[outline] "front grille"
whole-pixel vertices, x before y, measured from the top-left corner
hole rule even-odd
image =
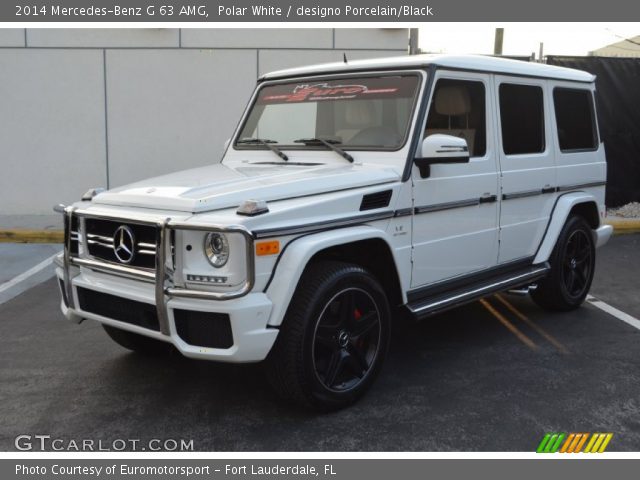
[[[80,307],[83,311],[156,331],[160,330],[155,306],[153,305],[83,288],[78,288],[77,290]]]
[[[85,218],[85,227],[88,253],[93,257],[114,263],[149,269],[155,269],[156,246],[158,239],[158,228],[154,226],[91,218]],[[123,257],[128,260],[127,255],[121,254],[119,259],[113,246],[118,247],[119,239],[115,237],[118,229],[123,226],[129,229],[133,237],[134,245],[131,261],[121,261]]]
[[[177,332],[181,339],[190,345],[211,348],[227,349],[233,346],[233,338],[229,315],[225,314],[193,311],[185,310],[174,310],[174,315]]]
[[[68,216],[65,213],[64,220],[65,245],[67,241],[67,236],[70,236],[70,240],[69,244],[70,248],[69,251],[71,255],[77,255],[79,250],[79,236],[78,221],[78,217],[72,214],[71,221],[71,225],[69,226]]]

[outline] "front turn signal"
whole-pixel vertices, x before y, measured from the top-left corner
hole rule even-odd
[[[255,244],[256,248],[256,256],[265,256],[278,254],[280,251],[280,243],[276,239],[272,241],[268,241],[258,242]]]

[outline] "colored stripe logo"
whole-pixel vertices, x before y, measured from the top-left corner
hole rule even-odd
[[[539,453],[604,453],[613,436],[613,433],[547,433],[543,438],[535,452]]]

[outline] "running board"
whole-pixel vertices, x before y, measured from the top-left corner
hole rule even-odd
[[[408,304],[408,308],[413,315],[418,318],[424,318],[484,297],[491,294],[527,285],[546,276],[551,267],[546,263],[530,266],[524,269],[488,279],[478,283],[447,292],[420,299]]]

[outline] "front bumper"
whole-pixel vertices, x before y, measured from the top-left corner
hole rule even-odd
[[[95,320],[111,326],[173,344],[185,357],[230,362],[255,362],[263,360],[269,352],[275,341],[279,330],[267,327],[267,323],[272,307],[271,302],[264,293],[252,293],[239,298],[224,302],[187,298],[171,298],[165,303],[169,330],[168,334],[159,331],[101,315],[84,309],[80,300],[79,290],[96,292],[155,307],[155,297],[152,285],[132,280],[94,272],[81,273],[79,269],[72,267],[71,289],[73,308],[62,290],[61,310],[69,320],[78,323],[85,319]],[[192,343],[187,342],[179,333],[176,322],[176,311],[205,312],[217,315],[228,315],[232,336],[232,345],[228,348],[214,348],[197,345],[197,339],[187,338]],[[62,268],[57,267],[56,272],[61,290],[64,288],[64,273]],[[57,263],[62,263],[60,258]]]
[[[56,273],[62,296],[61,307],[67,319],[78,323],[86,318],[159,340],[171,343],[186,357],[233,362],[254,362],[263,360],[273,346],[278,330],[266,327],[273,305],[264,293],[250,293],[254,283],[253,248],[253,236],[241,227],[229,227],[245,236],[247,243],[247,264],[250,270],[246,281],[238,291],[221,293],[188,289],[171,282],[171,248],[169,236],[172,229],[215,230],[222,227],[171,222],[168,218],[157,223],[158,231],[155,271],[148,272],[72,255],[72,215],[85,215],[72,207],[63,209],[65,216],[65,250],[56,260]],[[215,333],[207,329],[215,319],[218,325],[222,319],[224,342],[211,341]],[[209,342],[199,340],[198,331],[209,337]],[[89,297],[99,301],[87,301]],[[125,221],[129,219],[110,217]],[[99,302],[103,307],[95,308]]]

